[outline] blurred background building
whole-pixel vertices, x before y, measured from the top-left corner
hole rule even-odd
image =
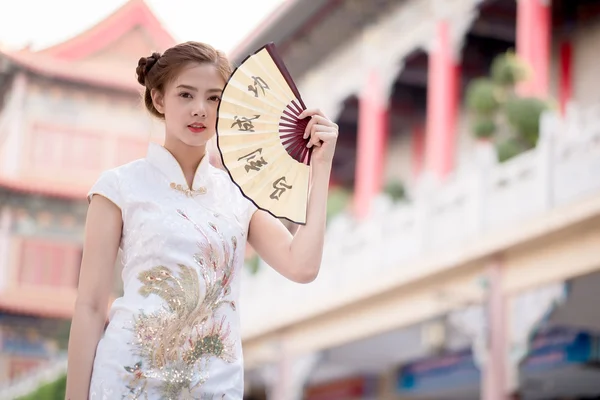
[[[72,39],[41,51],[3,49],[0,56],[0,334],[2,351],[0,355],[0,383],[14,379],[64,356],[76,293],[87,204],[86,193],[102,171],[144,156],[151,136],[153,122],[140,104],[140,86],[135,79],[134,70],[140,55],[148,54],[155,49],[165,49],[176,43],[143,1],[134,0],[127,3],[108,18]],[[115,297],[120,291],[120,274],[116,274]]]
[[[309,286],[287,282],[255,256],[249,256],[243,283],[241,305],[248,399],[306,400],[407,399],[497,400],[510,398],[539,399],[591,399],[600,397],[600,309],[596,306],[600,284],[600,82],[595,68],[600,41],[600,0],[287,0],[230,54],[235,64],[267,42],[275,41],[308,106],[319,107],[341,126],[332,179],[325,253],[319,278]],[[73,39],[40,52],[2,50],[0,61],[0,380],[7,388],[1,394],[63,374],[66,333],[75,295],[86,206],[85,193],[102,170],[144,155],[151,131],[159,130],[142,109],[132,68],[140,54],[170,46],[173,41],[142,1],[132,0],[107,19]]]

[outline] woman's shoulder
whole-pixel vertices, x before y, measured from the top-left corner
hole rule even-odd
[[[94,194],[99,194],[108,198],[119,207],[123,207],[123,188],[130,187],[129,183],[139,177],[147,168],[145,159],[140,159],[105,170],[101,173],[92,186],[88,193],[88,200],[89,202]]]
[[[98,180],[105,178],[111,179],[115,179],[119,181],[126,181],[130,179],[138,179],[140,174],[146,173],[149,169],[149,165],[146,160],[147,159],[142,158],[114,167],[104,170],[99,176]]]
[[[148,169],[149,165],[145,158],[141,158],[121,165],[108,170],[109,171],[114,171],[114,173],[121,176],[126,177],[137,174],[137,173],[144,172]]]

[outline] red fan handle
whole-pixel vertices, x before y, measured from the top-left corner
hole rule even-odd
[[[290,156],[299,162],[309,165],[313,149],[305,147],[310,140],[303,137],[310,118],[299,119],[298,117],[303,110],[295,99],[285,109],[280,119],[279,126],[280,137],[282,144]]]

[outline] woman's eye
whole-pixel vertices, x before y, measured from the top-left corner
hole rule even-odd
[[[192,97],[190,93],[185,92],[181,92],[183,93],[180,93],[180,97],[185,98],[190,98]]]
[[[209,100],[218,102],[222,99],[218,96],[213,96],[209,98]]]

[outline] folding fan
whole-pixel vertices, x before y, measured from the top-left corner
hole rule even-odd
[[[240,189],[244,196],[251,200],[258,208],[266,211],[279,218],[284,218],[299,224],[305,224],[309,186],[309,167],[312,150],[306,147],[308,140],[303,138],[304,132],[310,118],[300,120],[298,116],[306,108],[294,83],[282,60],[277,54],[274,44],[270,43],[245,59],[235,70],[225,86],[218,110],[217,129],[217,145],[225,168],[233,181]]]

